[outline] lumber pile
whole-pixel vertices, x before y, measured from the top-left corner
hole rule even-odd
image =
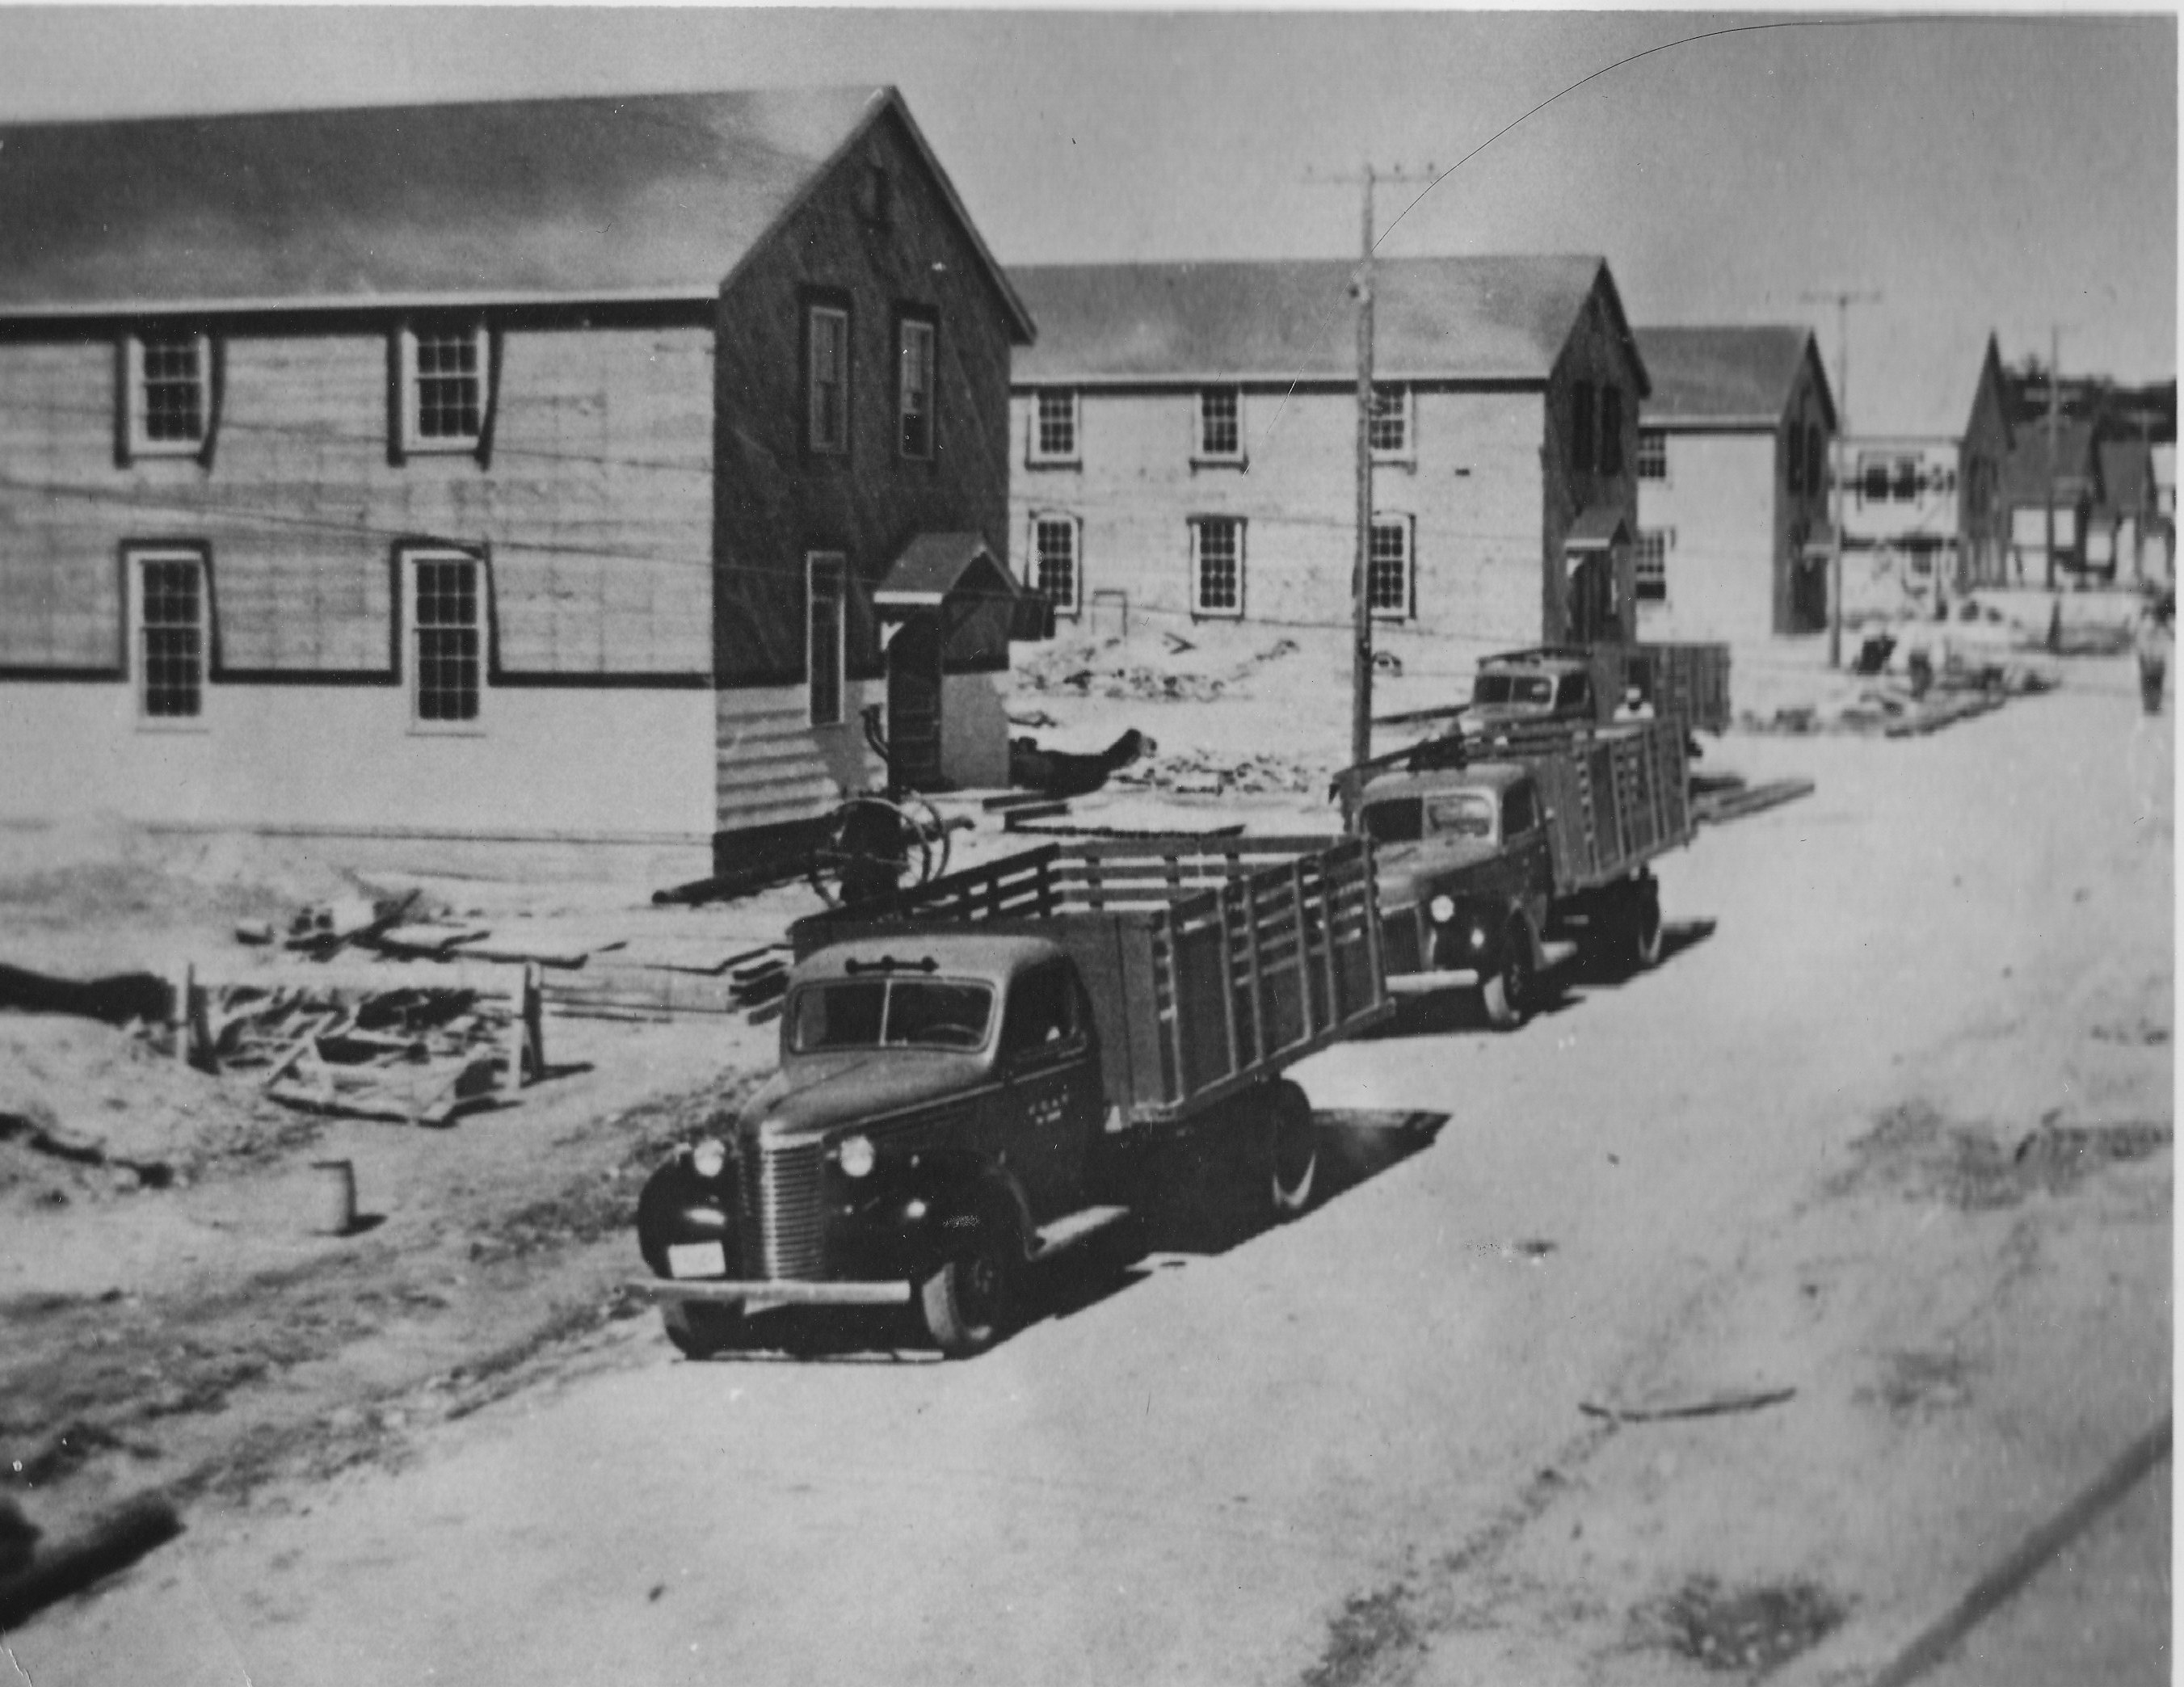
[[[680,1015],[745,1013],[755,1021],[772,1016],[763,1011],[779,999],[786,987],[788,962],[771,944],[733,955],[708,967],[609,964],[591,966],[580,977],[548,979],[542,987],[544,1010],[561,1016],[640,1022],[663,1022]]]

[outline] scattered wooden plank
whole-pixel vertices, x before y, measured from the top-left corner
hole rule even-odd
[[[1230,825],[1195,830],[1170,827],[1146,830],[1084,826],[1027,824],[1011,825],[1008,829],[1032,835],[1073,838],[1091,838],[1133,840],[1225,838],[1242,836],[1245,824],[1240,822]]]
[[[1007,811],[1050,800],[1043,793],[1033,790],[1018,790],[1007,792],[983,799],[981,804],[982,810],[989,812]]]
[[[1746,789],[1697,799],[1692,805],[1694,823],[1722,823],[1813,794],[1817,785],[1810,779],[1786,779]]]
[[[1587,1415],[1619,1422],[1638,1423],[1691,1418],[1753,1411],[1793,1399],[1797,1389],[1788,1387],[1773,1389],[1730,1393],[1691,1402],[1651,1408],[1623,1408],[1587,1401],[1580,1402],[1580,1410]]]
[[[1023,822],[1066,814],[1071,810],[1067,799],[1036,799],[1011,808],[1006,812],[1005,829],[1011,832],[1022,829]]]

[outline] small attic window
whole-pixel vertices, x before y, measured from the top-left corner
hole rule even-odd
[[[891,220],[892,184],[885,165],[872,162],[865,167],[860,185],[859,196],[859,213],[867,223],[878,227],[888,227]]]

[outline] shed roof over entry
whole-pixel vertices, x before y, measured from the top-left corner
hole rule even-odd
[[[1008,572],[978,533],[919,533],[905,548],[873,592],[872,601],[882,621],[898,621],[919,610],[961,606],[972,610],[990,606],[1006,618],[1007,643],[1051,637],[1054,620],[1052,602],[1042,594],[1027,591]]]
[[[1584,511],[1566,534],[1563,543],[1565,552],[1606,551],[1630,543],[1630,533],[1623,512],[1611,506],[1596,505]]]

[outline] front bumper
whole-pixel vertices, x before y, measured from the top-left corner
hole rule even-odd
[[[910,1301],[913,1291],[908,1281],[872,1282],[774,1280],[736,1281],[637,1279],[625,1284],[627,1293],[661,1305],[677,1302],[738,1306],[747,1313],[786,1306],[859,1306],[903,1305]]]

